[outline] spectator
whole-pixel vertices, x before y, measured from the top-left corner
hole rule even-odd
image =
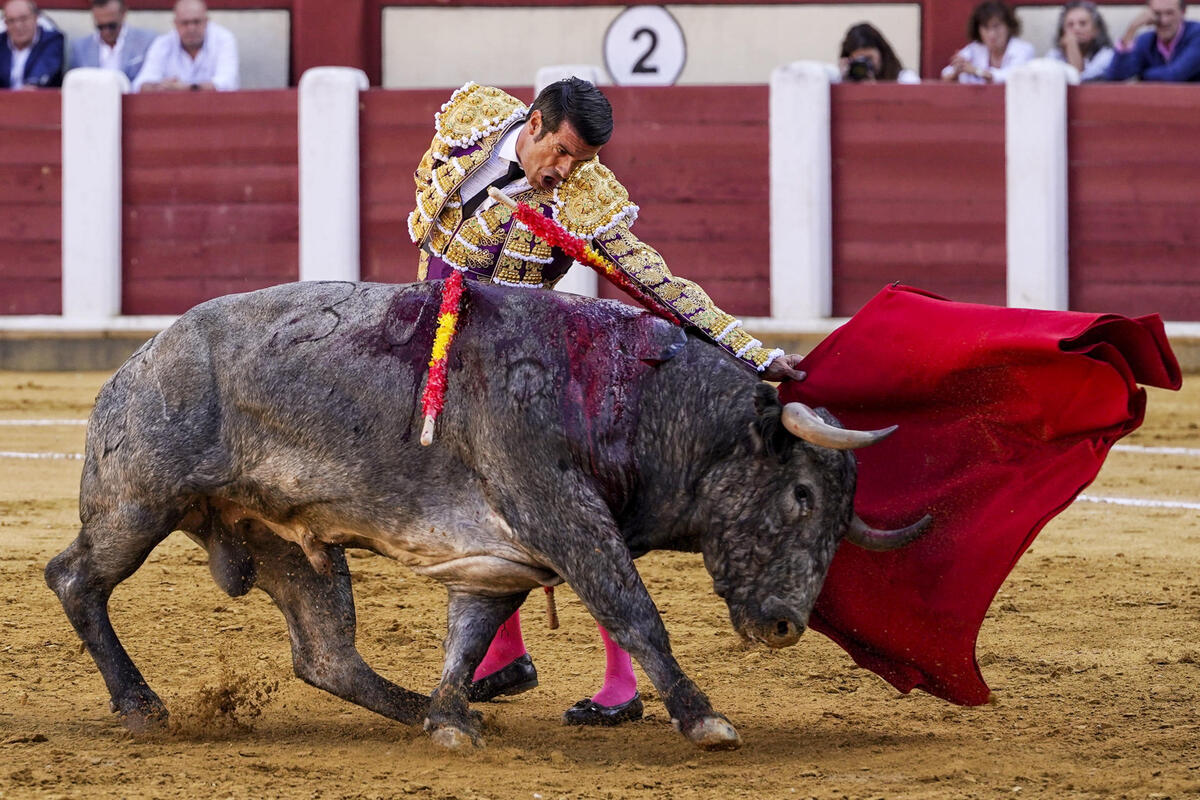
[[[157,37],[150,47],[143,67],[134,82],[133,91],[151,91],[212,90],[231,91],[239,88],[239,65],[236,39],[229,30],[207,20],[207,8],[203,0],[178,0],[174,7],[174,19],[175,31]]]
[[[37,4],[31,0],[8,0],[4,4],[4,18],[6,30],[0,37],[0,89],[30,89],[62,86],[65,38],[59,31],[39,26]]]
[[[867,23],[861,23],[851,27],[847,32],[842,43],[839,63],[843,81],[863,82],[892,81],[904,84],[920,83],[920,78],[915,72],[904,68],[888,42],[879,30]]]
[[[155,34],[147,30],[125,26],[124,21],[126,10],[124,0],[92,0],[92,15],[96,31],[88,36],[72,42],[70,67],[97,67],[123,71],[132,82],[141,70],[148,49],[155,38]]]
[[[1020,24],[1012,9],[999,0],[985,0],[974,8],[968,22],[967,33],[972,41],[956,54],[942,72],[942,80],[964,83],[1003,83],[1012,69],[1033,59],[1035,53],[1033,45],[1019,38]]]
[[[1090,0],[1070,0],[1064,6],[1059,18],[1056,40],[1058,45],[1047,54],[1049,58],[1071,64],[1079,73],[1082,82],[1102,80],[1114,54],[1105,23],[1095,3]]]
[[[1115,81],[1137,78],[1145,81],[1192,82],[1200,80],[1200,23],[1184,20],[1185,0],[1149,0],[1148,5],[1131,23],[1124,35],[1115,45],[1115,55],[1105,77]],[[1147,25],[1153,25],[1155,29],[1137,36],[1139,29]]]

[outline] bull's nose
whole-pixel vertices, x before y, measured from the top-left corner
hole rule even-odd
[[[777,648],[787,647],[796,644],[803,632],[804,628],[791,619],[777,619],[772,625],[765,638],[767,643],[770,647]]]
[[[806,625],[806,615],[797,614],[783,601],[779,597],[771,596],[763,604],[763,611],[766,617],[762,626],[763,638],[768,645],[775,648],[790,646],[796,643],[803,632]]]

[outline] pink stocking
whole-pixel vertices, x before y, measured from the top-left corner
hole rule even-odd
[[[607,631],[598,624],[598,628],[605,646],[606,660],[605,680],[602,689],[592,697],[593,702],[605,706],[613,706],[622,704],[631,700],[637,691],[637,679],[633,671],[630,655],[611,639]]]
[[[494,637],[484,658],[474,673],[473,680],[478,680],[491,674],[506,666],[527,652],[522,638],[519,610],[501,625]]]

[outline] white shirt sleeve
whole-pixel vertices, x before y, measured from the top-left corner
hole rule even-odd
[[[139,92],[145,83],[159,83],[164,79],[166,61],[169,53],[171,34],[165,34],[157,37],[152,43],[147,52],[141,69],[131,85],[134,92]]]
[[[231,31],[222,27],[217,27],[209,23],[209,34],[213,40],[215,60],[215,68],[212,82],[215,88],[222,91],[234,91],[240,89],[239,57],[236,38]]]
[[[997,84],[1005,82],[1009,73],[1016,68],[1032,60],[1036,54],[1034,46],[1025,40],[1014,38],[1009,41],[1000,68],[991,68],[993,83]]]
[[[1085,62],[1080,78],[1083,82],[1100,80],[1103,79],[1106,72],[1114,57],[1114,50],[1110,47],[1105,47],[1100,50],[1089,60]]]
[[[955,56],[960,56],[969,63],[975,64],[976,46],[979,43],[971,42],[955,53]],[[981,82],[978,78],[967,73],[961,73],[957,80],[962,83],[969,82]],[[943,78],[949,78],[954,72],[953,63],[945,65],[941,73]]]

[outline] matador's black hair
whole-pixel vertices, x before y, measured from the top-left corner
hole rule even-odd
[[[530,111],[541,111],[542,123],[549,132],[557,132],[564,119],[568,121],[577,134],[591,147],[601,147],[611,138],[613,127],[612,109],[608,100],[594,84],[576,77],[570,77],[548,85],[539,93]]]

